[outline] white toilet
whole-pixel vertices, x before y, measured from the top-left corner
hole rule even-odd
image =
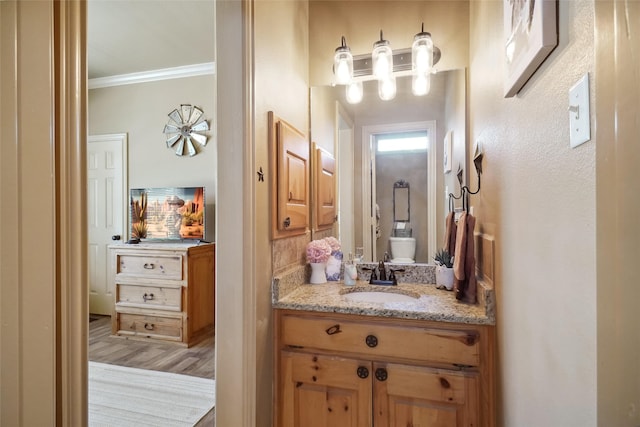
[[[401,264],[410,264],[415,263],[415,256],[416,242],[415,238],[409,237],[390,237],[391,256],[392,256],[391,262]]]

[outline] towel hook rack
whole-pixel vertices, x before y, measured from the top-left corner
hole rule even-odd
[[[458,165],[457,179],[460,187],[460,194],[456,196],[452,193],[449,193],[449,212],[455,211],[455,200],[459,200],[462,199],[462,210],[468,213],[469,209],[469,196],[479,193],[481,186],[481,182],[482,164],[483,154],[482,150],[476,147],[476,153],[473,160],[477,175],[477,181],[478,185],[476,190],[472,191],[467,185],[462,185],[464,170]]]

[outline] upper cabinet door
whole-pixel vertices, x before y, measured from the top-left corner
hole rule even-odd
[[[309,228],[310,191],[309,180],[310,172],[309,149],[309,142],[304,135],[288,123],[269,112],[270,145],[272,162],[271,166],[274,173],[272,185],[272,235],[274,239],[299,234],[304,234]]]
[[[315,200],[316,212],[315,210],[317,220],[316,229],[323,229],[331,227],[336,220],[336,182],[335,178],[336,168],[336,162],[334,157],[329,153],[321,148],[316,148],[314,180],[316,184]]]

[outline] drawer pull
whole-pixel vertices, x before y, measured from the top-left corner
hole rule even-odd
[[[145,293],[143,296],[143,299],[145,302],[150,301],[154,299],[154,295],[153,293],[149,294]]]
[[[451,387],[449,381],[445,378],[441,377],[440,380],[441,387],[445,389],[449,389]]]
[[[155,265],[152,263],[145,263],[143,267],[146,269],[151,270],[155,268]]]
[[[145,323],[144,327],[146,330],[153,331],[154,329],[154,324]]]
[[[366,345],[369,347],[373,348],[377,346],[378,344],[378,340],[376,336],[372,335],[368,335],[365,340]]]
[[[388,374],[385,368],[377,368],[375,372],[375,376],[377,380],[382,381],[386,381],[388,377]]]
[[[339,324],[335,324],[337,325],[332,326],[326,330],[326,333],[329,335],[333,335],[342,332],[340,329],[340,325]]]
[[[369,375],[369,371],[367,367],[361,366],[360,365],[357,369],[357,376],[362,379],[366,379]]]

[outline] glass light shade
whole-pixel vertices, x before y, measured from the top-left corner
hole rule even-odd
[[[412,45],[412,71],[415,73],[430,73],[433,66],[433,44],[430,33],[426,32],[421,32],[416,34]]]
[[[380,99],[385,101],[390,100],[394,98],[396,94],[396,77],[392,75],[387,78],[383,80],[378,80],[378,92]]]
[[[335,84],[346,84],[350,83],[353,77],[353,58],[350,50],[348,46],[346,46],[346,42],[344,37],[342,37],[342,45],[335,49],[334,60],[334,68]]]
[[[422,96],[428,94],[430,90],[430,73],[417,73],[412,76],[412,93],[416,96]]]
[[[378,80],[382,80],[392,75],[393,69],[393,54],[389,42],[384,39],[374,43],[374,48],[372,52],[372,60],[373,74]]]
[[[348,103],[352,104],[356,104],[361,102],[363,98],[363,85],[362,81],[353,81],[346,86],[346,99]]]

